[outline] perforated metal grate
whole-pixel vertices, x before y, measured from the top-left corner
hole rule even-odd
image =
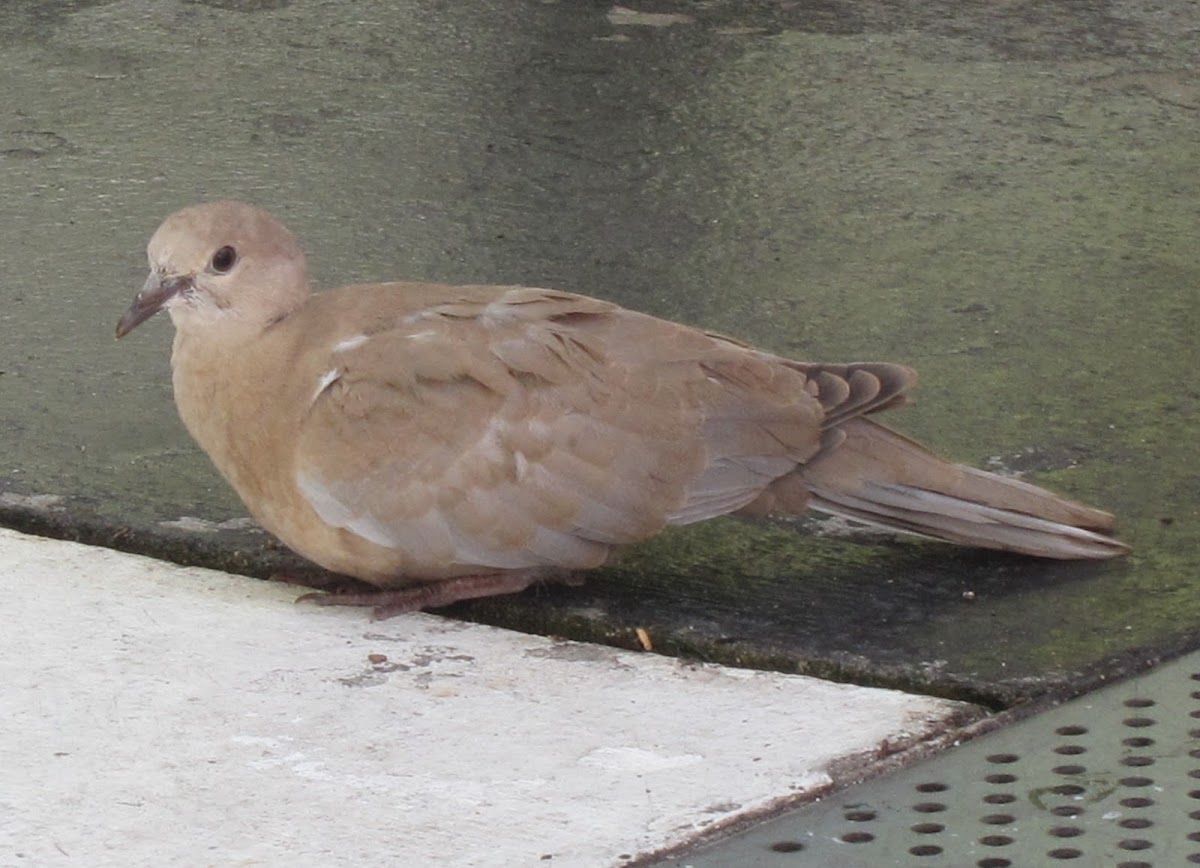
[[[885,866],[1024,868],[1031,866],[1115,866],[1119,868],[1173,868],[1200,863],[1200,654],[1193,654],[1137,678],[1100,690],[896,773],[852,787],[687,856],[658,864],[678,868],[727,868],[749,866],[780,868],[879,868]]]

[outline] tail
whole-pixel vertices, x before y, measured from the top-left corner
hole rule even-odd
[[[887,527],[967,545],[1059,559],[1104,559],[1125,555],[1131,548],[1111,537],[1115,521],[1110,514],[1061,497],[1030,484],[945,461],[913,441],[877,423],[861,417],[847,420],[830,430],[830,442],[820,453],[797,470],[807,489],[810,507]]]

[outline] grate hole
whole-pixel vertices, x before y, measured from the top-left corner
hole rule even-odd
[[[984,796],[982,801],[989,804],[1006,804],[1016,801],[1016,796],[1009,793],[996,793]]]
[[[1189,813],[1189,817],[1194,820],[1200,821],[1200,811],[1193,811]]]
[[[1132,808],[1139,808],[1148,807],[1156,803],[1153,799],[1142,797],[1130,797],[1120,801],[1121,806]]]
[[[1152,821],[1144,818],[1128,818],[1120,821],[1119,826],[1126,829],[1142,829],[1147,828],[1153,825]]]
[[[1123,740],[1122,744],[1129,747],[1147,747],[1152,745],[1156,742],[1152,738],[1138,736],[1140,737],[1130,737]]]
[[[1064,838],[1075,837],[1083,834],[1082,828],[1071,826],[1060,826],[1058,827],[1053,827],[1049,830],[1050,834],[1056,837]]]
[[[1016,775],[1000,773],[1001,774],[992,774],[985,777],[985,782],[996,784],[1005,784],[1017,781]]]
[[[1073,817],[1083,813],[1083,808],[1076,805],[1065,805],[1061,806],[1057,806],[1051,809],[1050,813],[1056,816],[1060,816]]]
[[[1200,842],[1200,832],[1192,832],[1186,836],[1188,840],[1195,842]]]
[[[1192,864],[1200,864],[1200,853],[1193,853],[1186,857],[1187,861]]]
[[[878,817],[875,811],[847,811],[842,815],[847,821],[858,822],[865,822],[874,820]]]
[[[1086,748],[1078,745],[1063,745],[1058,747],[1054,748],[1054,752],[1061,755],[1074,755],[1081,754],[1086,752]]]
[[[1055,766],[1052,770],[1053,772],[1060,775],[1079,775],[1086,772],[1086,767],[1075,764],[1068,765]]]
[[[1130,767],[1141,767],[1153,765],[1155,761],[1154,758],[1146,756],[1134,756],[1121,759],[1121,764]]]
[[[1014,841],[1011,837],[1002,835],[990,835],[979,838],[979,843],[989,846],[1006,846]]]
[[[940,792],[947,790],[949,786],[943,783],[929,782],[927,783],[922,783],[915,786],[916,790],[923,793]]]
[[[1188,772],[1188,776],[1194,778],[1200,778],[1200,769],[1195,769]]]
[[[1089,731],[1086,727],[1075,725],[1067,725],[1056,728],[1055,733],[1061,735],[1073,736],[1085,734]]]
[[[1049,851],[1047,855],[1055,859],[1066,860],[1075,859],[1082,855],[1082,851],[1072,848],[1061,848]]]
[[[919,823],[910,827],[910,830],[918,834],[931,834],[940,832],[944,830],[944,825],[936,823]]]
[[[1134,776],[1121,778],[1118,782],[1124,786],[1131,787],[1143,787],[1152,785],[1154,783],[1153,779],[1145,777],[1135,777]]]
[[[933,802],[916,803],[913,807],[913,810],[922,813],[934,813],[946,810],[946,805],[941,803]]]
[[[1122,720],[1123,725],[1133,728],[1144,728],[1156,725],[1157,721],[1155,719],[1144,717],[1133,717]],[[1200,716],[1199,712],[1196,716]]]
[[[1019,760],[1019,756],[1011,753],[999,753],[986,756],[987,761],[994,764],[1007,764],[1016,762]]]
[[[803,850],[805,845],[799,841],[787,840],[776,842],[770,845],[770,850],[775,852],[786,853],[798,852]]]
[[[875,836],[867,832],[851,832],[842,836],[841,840],[846,843],[865,843],[874,840]]]
[[[1011,815],[1005,814],[994,814],[981,817],[981,822],[990,825],[1005,825],[1013,823],[1015,818]]]
[[[1196,750],[1189,751],[1188,755],[1193,758],[1200,759],[1200,749],[1194,749]]]
[[[1200,790],[1193,790],[1188,792],[1188,797],[1194,799],[1200,799]]]
[[[1121,849],[1134,851],[1148,849],[1153,846],[1151,842],[1143,839],[1125,839],[1117,843]]]
[[[910,848],[908,851],[911,855],[918,856],[932,856],[942,854],[942,848],[935,845],[919,845]]]
[[[1126,861],[1118,863],[1117,868],[1153,868],[1152,863],[1140,861]]]
[[[1071,784],[1065,784],[1050,788],[1050,792],[1059,795],[1079,795],[1084,793],[1085,789],[1083,786]]]
[[[1189,737],[1196,738],[1200,738],[1200,728],[1196,728],[1188,731]]]
[[[1200,710],[1196,710],[1189,713],[1189,717],[1194,718],[1200,718]]]
[[[1151,699],[1138,697],[1129,699],[1123,703],[1126,707],[1139,708],[1149,707],[1155,705],[1155,701]]]
[[[1012,862],[1006,858],[992,857],[979,860],[976,864],[979,868],[1011,868]]]

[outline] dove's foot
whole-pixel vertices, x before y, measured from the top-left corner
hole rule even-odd
[[[406,613],[443,607],[459,601],[520,592],[539,581],[555,581],[571,585],[581,584],[582,580],[573,573],[554,574],[538,568],[468,575],[409,587],[365,592],[335,593],[312,593],[301,596],[296,601],[312,602],[322,606],[373,606],[372,620],[382,620]]]

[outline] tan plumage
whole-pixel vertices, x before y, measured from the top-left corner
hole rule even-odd
[[[741,510],[801,512],[806,505],[956,542],[1055,558],[1107,558],[1128,550],[1111,538],[1112,516],[1029,485],[947,462],[866,416],[903,403],[916,378],[911,369],[891,364],[820,365],[790,361],[721,337],[574,294],[535,288],[398,283],[344,287],[310,296],[304,256],[293,236],[268,213],[240,202],[216,202],[185,209],[166,219],[149,243],[150,278],[117,328],[120,337],[163,307],[177,328],[172,359],[177,406],[187,427],[261,524],[302,555],[326,567],[385,588],[529,568],[583,569],[601,565],[615,547],[652,536],[664,528]]]

